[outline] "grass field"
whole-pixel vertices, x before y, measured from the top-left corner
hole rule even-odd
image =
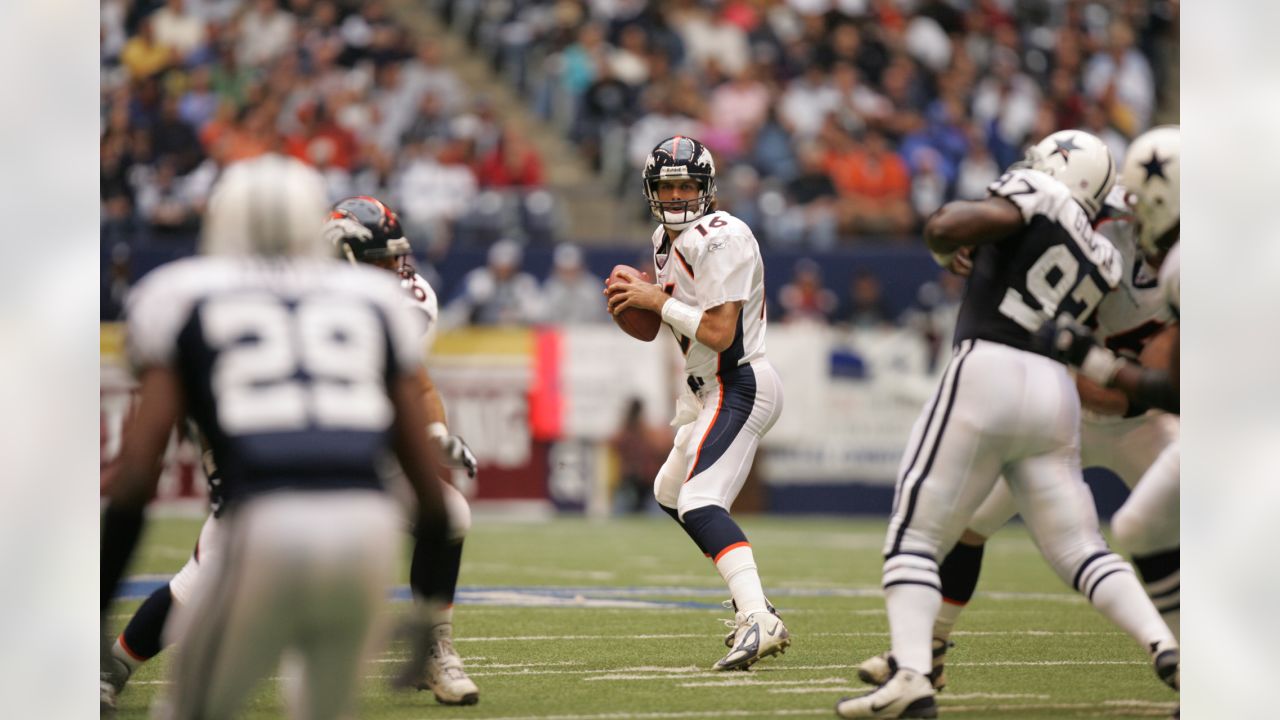
[[[358,717],[371,719],[482,718],[579,720],[804,717],[834,717],[833,704],[842,696],[865,690],[853,670],[859,661],[888,647],[887,622],[878,588],[883,520],[743,518],[768,592],[793,634],[794,643],[785,656],[766,659],[748,673],[712,673],[708,667],[724,653],[721,600],[729,597],[713,567],[669,519],[661,517],[603,522],[574,519],[527,523],[477,518],[467,542],[455,619],[457,646],[482,691],[480,704],[466,709],[438,706],[428,693],[398,694],[385,689],[398,655],[386,653],[369,669]],[[942,716],[969,718],[1167,717],[1177,699],[1155,677],[1142,650],[1113,628],[1051,573],[1020,526],[1007,528],[988,545],[983,580],[956,632],[948,664],[949,687],[939,697]],[[183,564],[199,530],[199,520],[153,520],[131,573],[169,575]],[[121,697],[119,719],[145,719],[149,702],[165,683],[166,654],[141,669]],[[246,718],[283,718],[274,681],[256,693]],[[118,602],[111,619],[118,631],[139,601]]]

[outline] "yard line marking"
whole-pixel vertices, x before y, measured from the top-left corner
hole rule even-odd
[[[850,681],[846,678],[830,678],[795,680],[766,680],[750,677],[744,678],[726,677],[718,682],[696,682],[680,683],[679,687],[723,687],[746,686],[788,686],[818,684],[845,684]],[[832,690],[828,686],[826,690]]]
[[[1040,704],[980,705],[946,705],[946,713],[965,713],[972,712],[985,714],[998,712],[1005,713],[1025,713],[1030,711],[1091,710],[1096,712],[1099,708],[1098,703],[1044,703]],[[1126,707],[1126,716],[1159,717],[1167,717],[1175,707],[1175,703],[1154,704],[1149,705]]]
[[[709,633],[667,633],[669,634],[603,635],[547,635],[462,637],[455,638],[455,643],[462,645],[473,642],[574,641],[603,640],[658,640],[707,638]],[[1018,636],[1055,637],[1121,635],[1120,631],[1054,631],[1011,630],[1007,631],[954,631],[952,636],[971,637],[995,637]],[[886,631],[850,631],[846,632],[826,632],[804,633],[807,637],[889,637],[890,633]]]
[[[486,719],[487,720],[681,720],[691,718],[747,717],[752,718],[760,717],[761,713],[759,709],[744,710],[713,709],[704,711],[650,712],[628,712],[589,714],[535,715],[506,716]],[[826,707],[809,709],[777,709],[768,711],[768,716],[829,716],[832,710]]]

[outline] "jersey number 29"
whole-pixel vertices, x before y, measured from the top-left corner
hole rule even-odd
[[[315,297],[302,300],[292,308],[274,296],[222,296],[207,303],[201,317],[205,341],[218,354],[211,374],[219,425],[231,435],[299,430],[312,426],[326,429],[381,430],[389,424],[393,412],[384,386],[385,348],[380,332],[381,323],[371,307],[350,301]]]
[[[1000,312],[1030,332],[1036,332],[1044,321],[1057,317],[1060,312],[1069,313],[1076,321],[1082,321],[1091,314],[1105,294],[1088,272],[1080,278],[1080,262],[1065,245],[1053,245],[1041,255],[1027,271],[1024,292],[1009,287],[999,307]],[[1042,309],[1036,310],[1026,302],[1025,295],[1036,301]],[[1070,307],[1062,307],[1064,300],[1069,302]]]

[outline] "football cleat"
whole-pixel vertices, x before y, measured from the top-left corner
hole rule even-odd
[[[717,671],[746,670],[760,659],[776,654],[784,653],[791,642],[789,633],[779,616],[769,611],[758,611],[747,616],[737,615],[738,625],[735,631],[735,643],[727,655],[719,660],[712,666]]]
[[[737,614],[737,606],[734,600],[730,599],[721,602],[723,607],[734,612],[736,616],[732,619],[726,619],[722,621],[726,627],[730,628],[724,639],[724,643],[725,647],[731,649],[734,647],[738,630],[741,626],[742,617]],[[775,615],[778,615],[776,608],[766,600],[766,607],[769,612]]]
[[[866,683],[879,686],[885,684],[894,674],[897,670],[897,663],[889,651],[870,657],[857,666],[857,672],[859,679]],[[948,649],[954,646],[952,642],[934,638],[932,642],[932,667],[928,676],[932,686],[937,692],[944,689],[946,685],[945,666],[945,655]]]
[[[928,677],[907,669],[902,669],[893,674],[889,681],[872,692],[859,696],[842,698],[835,707],[837,716],[842,718],[936,718],[938,714],[935,692]]]
[[[1158,677],[1167,685],[1176,691],[1180,689],[1180,655],[1179,650],[1176,646],[1171,648],[1161,649],[1157,646],[1153,651],[1153,667]]]
[[[416,684],[417,690],[431,690],[439,703],[447,705],[473,705],[479,702],[479,693],[477,685],[465,673],[462,660],[453,645],[452,636],[452,623],[440,623],[431,629],[431,644],[430,651],[421,680]]]
[[[117,690],[113,684],[106,679],[106,673],[102,673],[102,677],[100,680],[100,717],[110,717],[114,716],[116,708]]]

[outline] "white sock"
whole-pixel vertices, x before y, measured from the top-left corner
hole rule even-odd
[[[726,583],[739,612],[745,616],[755,612],[767,610],[767,604],[751,547],[747,544],[743,544],[722,554],[715,564],[719,572]]]
[[[948,640],[960,615],[966,606],[962,604],[951,603],[944,600],[941,604],[934,622],[932,634],[933,638],[945,641]]]
[[[899,667],[910,669],[927,676],[932,668],[932,640],[933,622],[941,604],[941,592],[926,585],[910,583],[892,585],[884,590],[885,600],[890,627],[892,653]]]
[[[1111,574],[1101,579],[1093,586],[1090,601],[1102,614],[1132,637],[1148,653],[1152,653],[1152,643],[1178,645],[1173,634],[1151,602],[1138,579],[1125,563],[1125,570]]]
[[[124,647],[121,640],[121,636],[118,635],[111,648],[111,653],[113,657],[124,663],[131,673],[146,661],[137,658],[131,654],[129,650]]]

